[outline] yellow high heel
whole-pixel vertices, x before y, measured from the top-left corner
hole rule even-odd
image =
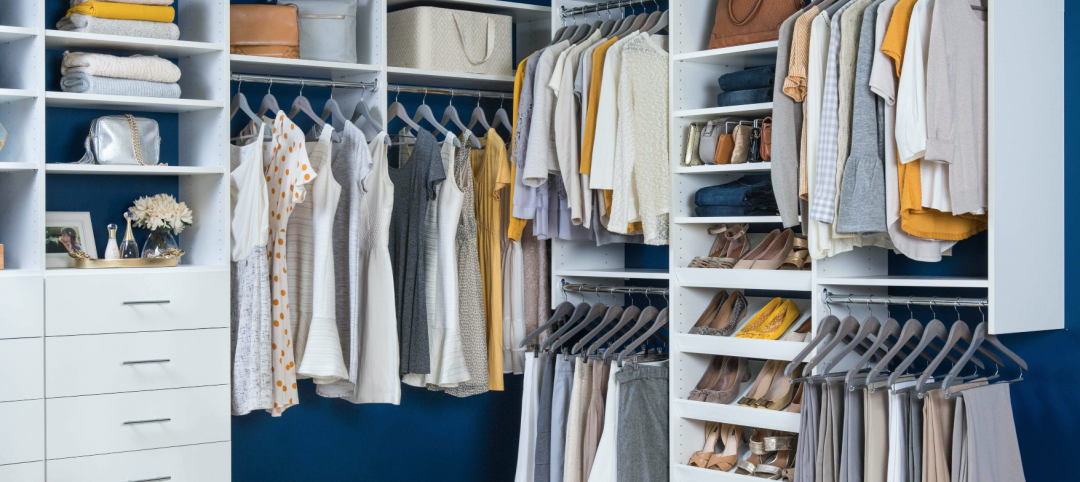
[[[735,336],[737,338],[753,338],[749,335],[754,332],[768,321],[773,311],[781,305],[782,299],[778,297],[772,300],[754,315],[751,319]]]
[[[783,302],[778,309],[774,311],[770,317],[768,322],[764,324],[756,331],[748,334],[751,338],[769,340],[777,340],[791,325],[801,315],[800,311],[790,299]]]

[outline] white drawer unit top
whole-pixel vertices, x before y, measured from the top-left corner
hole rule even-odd
[[[230,383],[229,359],[230,353],[228,328],[60,337],[46,337],[46,357],[45,396],[50,398],[226,384]]]
[[[12,276],[8,277],[0,277],[0,339],[14,338],[37,337],[43,336],[44,304],[44,293],[43,278],[39,276]]]
[[[0,466],[7,464],[14,464],[45,460],[45,428],[42,422],[45,416],[45,409],[44,400],[24,401],[0,403],[0,461]],[[9,479],[0,476],[0,480],[8,481]]]
[[[229,277],[213,271],[184,271],[172,272],[155,270],[147,273],[130,272],[99,274],[95,276],[47,276],[46,281],[46,336],[137,332],[205,328],[227,328],[229,324]]]
[[[230,389],[228,385],[53,399],[46,400],[47,456],[49,460],[55,459],[214,442],[228,441],[230,437]]]
[[[225,482],[231,481],[231,444],[227,442],[214,443],[159,449],[56,460],[50,460],[47,464],[49,482]]]

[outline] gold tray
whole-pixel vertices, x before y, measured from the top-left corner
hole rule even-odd
[[[75,267],[81,269],[98,269],[121,268],[145,268],[174,267],[178,266],[179,258],[142,258],[106,260],[102,259],[75,259]]]

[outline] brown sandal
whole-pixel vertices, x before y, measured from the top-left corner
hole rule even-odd
[[[724,447],[723,452],[719,453],[715,453],[711,456],[706,468],[710,470],[714,470],[726,472],[735,466],[738,460],[739,442],[742,436],[742,427],[730,424],[722,424],[720,430],[721,436],[720,440]]]
[[[810,257],[808,247],[808,242],[806,238],[802,237],[795,237],[792,252],[788,255],[783,263],[779,268],[781,270],[809,270]]]
[[[715,269],[730,268],[734,261],[727,263],[730,253],[734,253],[740,256],[746,251],[748,245],[745,235],[748,225],[740,225],[736,224],[731,226],[719,225],[710,228],[709,233],[716,233],[716,239],[711,247],[709,257],[695,257],[690,264],[689,268],[711,268]]]
[[[690,467],[706,468],[709,464],[710,459],[714,453],[715,449],[720,433],[721,424],[716,422],[706,422],[705,429],[706,438],[704,448],[700,451],[695,452],[691,457],[688,463]]]

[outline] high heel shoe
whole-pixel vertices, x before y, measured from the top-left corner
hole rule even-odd
[[[746,234],[749,225],[741,225],[736,229],[730,230],[725,234],[728,239],[724,250],[717,262],[717,267],[724,269],[731,269],[750,249],[750,244]]]
[[[751,338],[767,340],[775,340],[779,338],[801,314],[799,310],[790,299],[783,302],[771,315],[768,322],[764,324],[755,331],[748,334]]]
[[[753,266],[755,261],[766,252],[775,240],[779,237],[781,232],[779,229],[775,229],[767,235],[765,239],[761,243],[733,265],[733,269],[751,269]]]
[[[712,358],[707,369],[693,390],[689,394],[688,400],[693,401],[705,401],[709,395],[712,388],[718,381],[722,375],[726,357],[717,355]]]
[[[781,305],[782,299],[778,297],[772,300],[757,312],[751,319],[735,336],[737,338],[750,338],[749,334],[752,333],[767,322],[772,313]]]
[[[791,379],[801,377],[802,363],[794,369],[791,375],[785,375],[784,372],[790,363],[784,362],[774,378],[769,392],[764,399],[755,404],[755,408],[761,408],[769,410],[778,411],[785,410],[794,398],[797,388],[790,383]]]
[[[794,240],[794,232],[789,229],[782,232],[771,244],[754,262],[751,269],[766,270],[774,270],[778,269],[792,252]]]
[[[790,253],[778,269],[783,270],[811,270],[811,261],[808,248],[808,240],[804,237],[795,237],[791,253]]]
[[[778,370],[782,362],[774,360],[767,360],[745,397],[741,398],[738,402],[739,406],[753,408],[756,401],[765,397],[771,387],[772,381]]]
[[[708,403],[729,404],[737,398],[741,384],[749,381],[750,375],[749,367],[747,359],[735,357],[727,357],[713,386],[708,390],[702,391],[708,394],[704,401]]]
[[[780,340],[782,341],[805,342],[809,340],[812,327],[811,320],[807,319],[796,328],[783,335]]]
[[[804,384],[800,383],[786,411],[790,413],[801,413],[801,409],[803,394],[804,390],[803,389]]]
[[[797,437],[790,433],[760,429],[754,429],[749,443],[751,454],[746,460],[738,460],[736,474],[745,475],[750,475],[771,480],[792,480],[794,461],[794,454],[796,447]],[[769,460],[768,464],[764,460]]]
[[[745,313],[747,302],[743,294],[738,291],[734,291],[727,299],[714,316],[708,327],[701,330],[701,334],[713,336],[729,336],[734,332]]]
[[[691,334],[704,334],[706,329],[710,326],[717,312],[727,299],[728,295],[724,289],[717,293],[689,332]]]
[[[709,251],[709,255],[705,257],[699,256],[694,258],[688,268],[709,268],[710,259],[720,257],[725,250],[727,238],[726,233],[728,229],[725,223],[711,227],[709,230],[709,234],[715,234],[715,239]]]
[[[692,467],[705,468],[708,466],[710,459],[714,453],[716,445],[720,435],[721,424],[716,422],[706,422],[705,428],[706,438],[705,444],[703,449],[694,453],[687,464]]]
[[[735,466],[738,460],[739,442],[742,436],[742,427],[737,425],[729,424],[723,424],[720,428],[720,432],[721,436],[720,440],[723,445],[723,451],[719,453],[714,453],[710,458],[706,468],[712,470],[726,472]]]

